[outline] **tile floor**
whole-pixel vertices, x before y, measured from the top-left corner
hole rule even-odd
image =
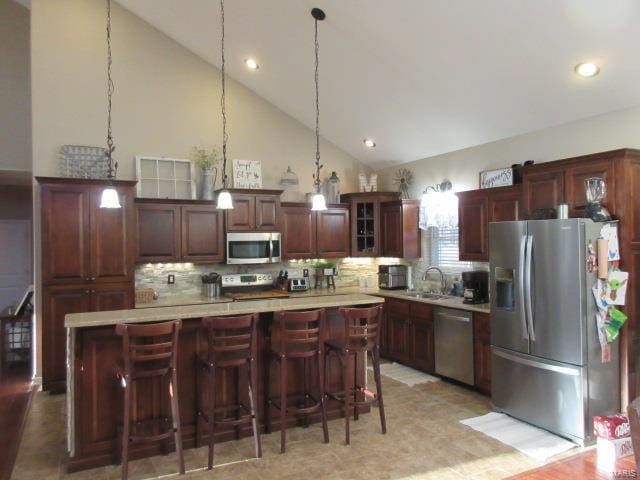
[[[242,461],[254,453],[251,437],[235,442],[227,442],[216,446],[216,466],[212,472],[202,471],[206,464],[207,448],[185,450],[188,479],[214,478],[220,480],[231,479],[262,480],[273,479],[290,480],[303,478],[324,479],[440,479],[499,479],[536,467],[534,461],[513,449],[460,424],[458,420],[486,413],[490,410],[486,397],[443,381],[409,387],[383,376],[388,429],[387,435],[381,435],[377,408],[353,423],[351,446],[344,445],[344,420],[330,421],[331,444],[323,445],[320,425],[315,424],[306,429],[296,428],[288,431],[287,454],[279,454],[279,434],[263,435],[264,457],[260,460]],[[34,400],[29,416],[12,478],[16,480],[55,479],[80,479],[103,480],[120,478],[120,468],[116,465],[66,475],[64,463],[65,453],[64,407],[65,397],[39,393]],[[175,454],[130,462],[130,479],[135,480],[170,475],[176,471]]]

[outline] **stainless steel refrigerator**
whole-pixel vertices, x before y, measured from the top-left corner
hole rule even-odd
[[[619,355],[617,342],[613,344],[611,362],[603,364],[595,320],[596,306],[591,290],[596,281],[596,272],[589,273],[587,263],[589,241],[595,246],[602,224],[586,219],[567,219],[506,222],[489,224],[492,369],[492,403],[496,409],[583,445],[593,440],[592,419],[594,415],[618,412],[620,408]]]

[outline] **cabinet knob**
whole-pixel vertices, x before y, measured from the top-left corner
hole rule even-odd
[[[88,295],[90,292],[89,290],[86,290],[85,293],[86,294]]]
[[[85,277],[85,281],[87,282],[90,281],[90,277]]]
[[[96,280],[96,278],[95,277],[91,277],[91,280],[92,282]]]

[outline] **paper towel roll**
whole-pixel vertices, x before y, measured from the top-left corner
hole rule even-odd
[[[608,279],[608,240],[604,239],[597,239],[597,253],[598,275],[599,279]]]

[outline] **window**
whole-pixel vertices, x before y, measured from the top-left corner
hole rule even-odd
[[[458,226],[454,227],[428,227],[423,235],[423,244],[424,260],[430,265],[434,265],[443,268],[466,269],[473,267],[470,262],[459,261],[459,237]]]

